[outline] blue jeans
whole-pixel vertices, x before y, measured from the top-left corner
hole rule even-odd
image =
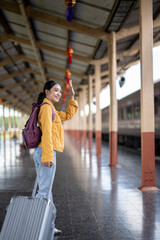
[[[44,198],[46,197],[48,192],[51,179],[52,167],[53,169],[53,173],[55,178],[56,166],[56,152],[57,151],[53,150],[54,158],[54,163],[53,163],[51,168],[43,166],[41,161],[42,153],[42,149],[41,147],[37,147],[34,152],[34,154],[33,156],[36,169],[36,171],[38,178],[38,182],[39,188],[38,192],[36,196],[38,198]],[[49,198],[53,203],[53,198],[52,193],[51,191],[49,194]],[[54,182],[54,177],[53,180]],[[53,186],[53,181],[52,184]]]

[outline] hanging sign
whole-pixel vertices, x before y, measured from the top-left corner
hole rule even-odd
[[[71,74],[72,73],[68,70],[66,70],[66,77],[67,83],[69,83]]]
[[[65,85],[66,93],[69,93],[69,84],[67,82]]]
[[[68,45],[67,50],[68,58],[69,64],[72,64],[72,59],[73,49],[69,46]]]
[[[76,0],[65,0],[65,3],[68,7],[66,11],[66,17],[69,23],[70,22],[71,24],[73,12],[73,7],[76,3]]]

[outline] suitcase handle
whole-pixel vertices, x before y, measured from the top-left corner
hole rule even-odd
[[[46,198],[49,199],[49,195],[52,189],[53,179],[54,181],[54,177],[55,173],[54,175],[55,169],[54,164],[52,164],[51,171],[51,179],[48,192]],[[40,169],[43,165],[42,164],[39,166],[39,170],[35,181],[34,187],[32,193],[32,197],[35,197],[38,184],[38,175],[40,171]]]

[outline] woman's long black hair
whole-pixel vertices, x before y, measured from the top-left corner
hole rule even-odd
[[[37,99],[37,104],[41,104],[46,96],[45,90],[48,89],[46,90],[50,90],[54,85],[59,84],[57,82],[52,80],[53,81],[47,81],[44,86],[43,88],[43,92],[40,93]]]

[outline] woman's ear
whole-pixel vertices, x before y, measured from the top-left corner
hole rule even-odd
[[[49,92],[46,88],[45,93],[46,95],[46,97]]]

